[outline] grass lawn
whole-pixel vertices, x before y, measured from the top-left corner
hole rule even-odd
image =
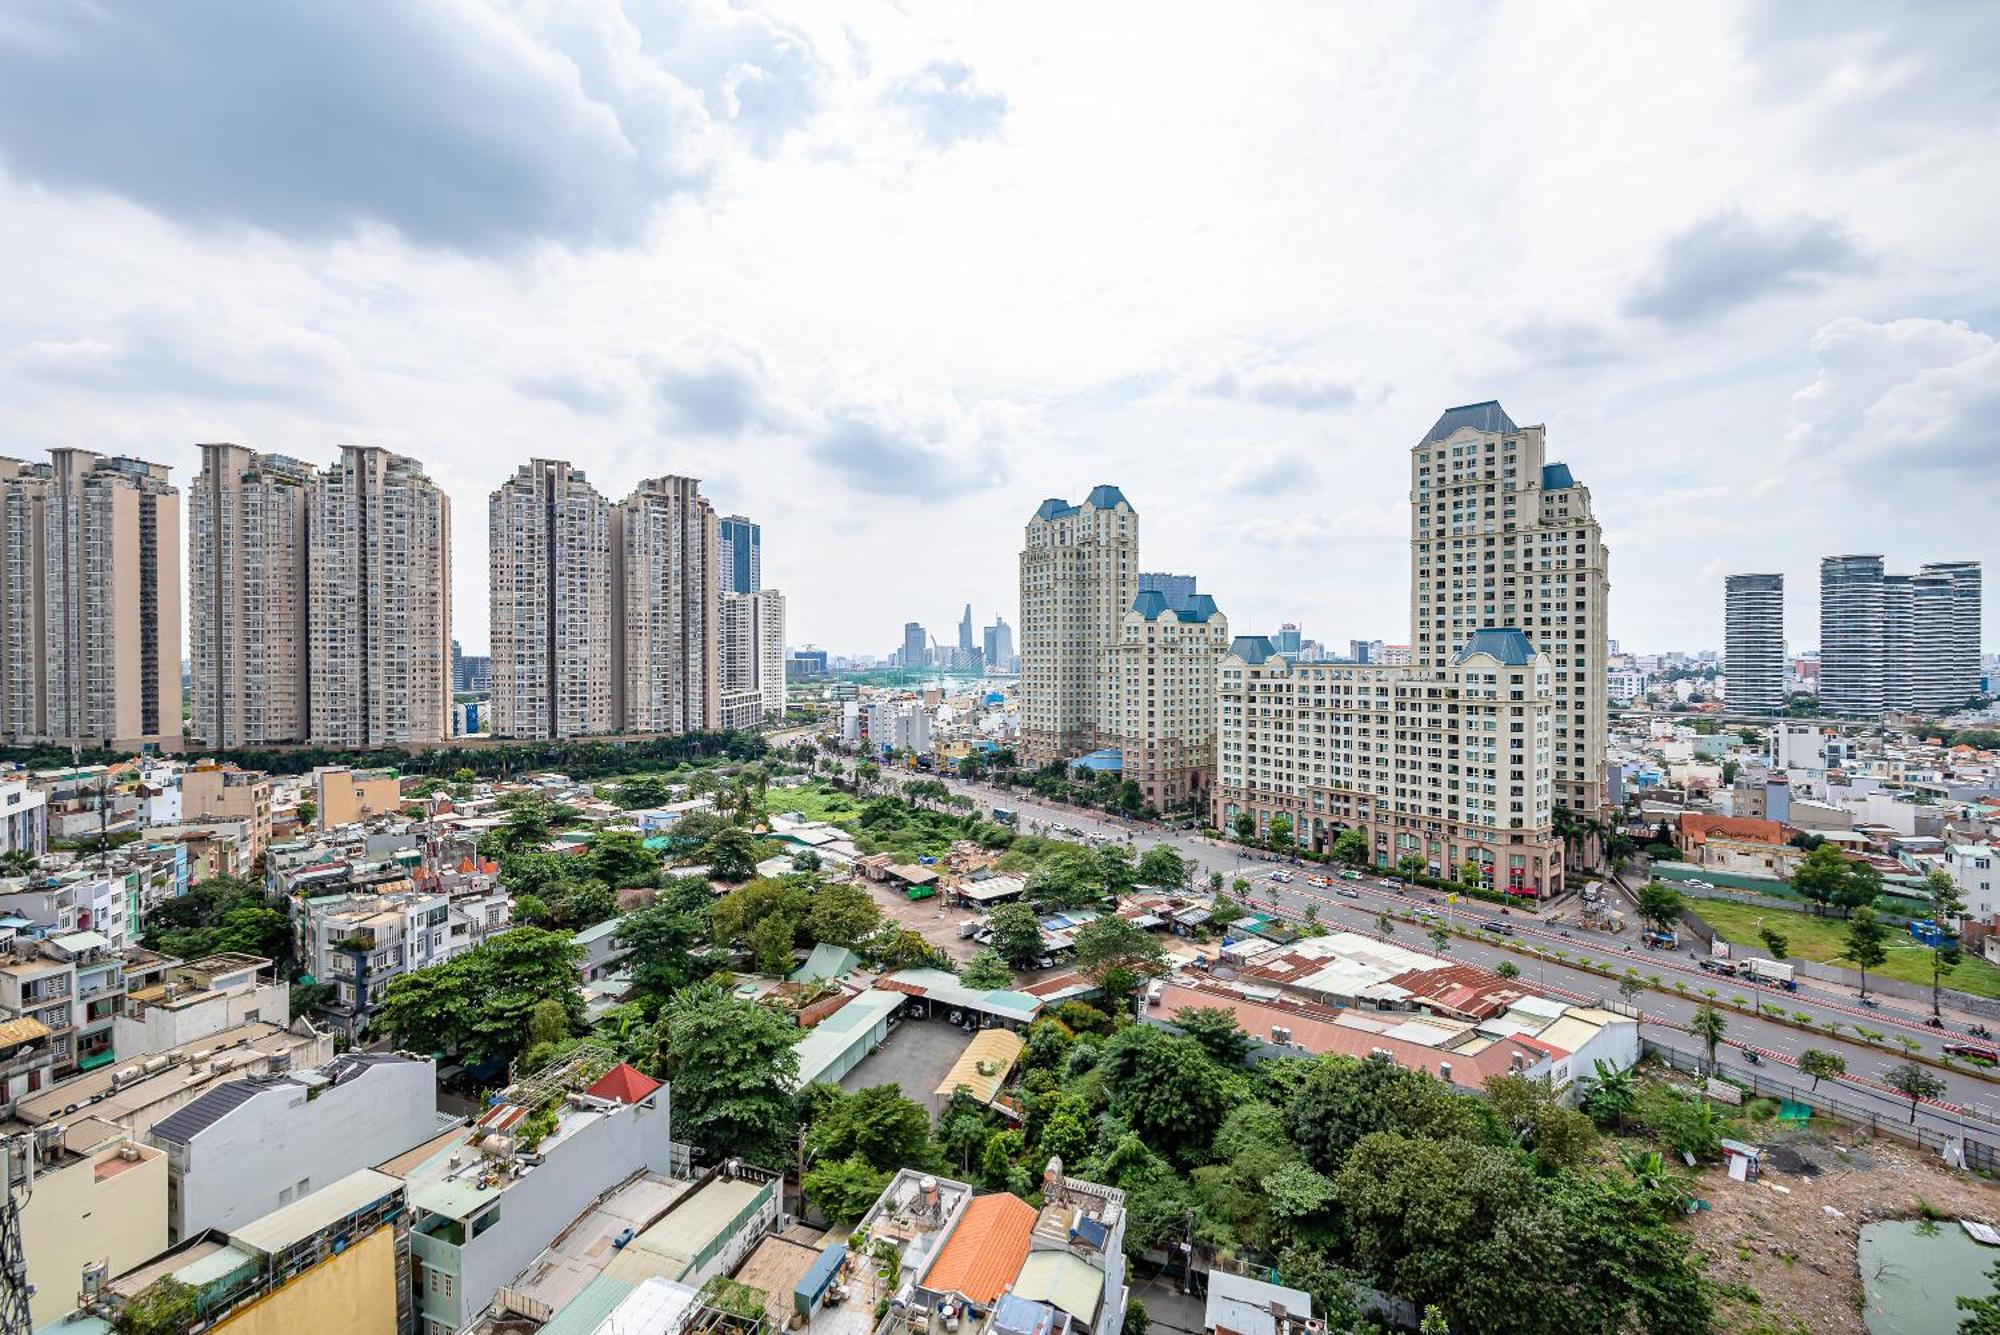
[[[1796,958],[1853,967],[1841,956],[1845,950],[1846,920],[1715,900],[1690,898],[1686,904],[1728,940],[1761,954],[1758,929],[1765,925],[1787,937],[1789,954]],[[1903,929],[1891,929],[1888,961],[1870,974],[1928,986],[1930,982],[1929,952],[1914,942]],[[2000,968],[1968,954],[1945,978],[1946,986],[1979,996],[2000,997]]]
[[[816,783],[793,789],[772,788],[765,794],[764,805],[767,813],[801,812],[810,820],[832,822],[850,830],[855,829],[862,803],[851,795],[821,784]]]

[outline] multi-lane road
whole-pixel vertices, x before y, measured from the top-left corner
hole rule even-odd
[[[1228,884],[1247,879],[1253,905],[1298,920],[1310,911],[1322,926],[1378,935],[1381,915],[1392,915],[1391,939],[1410,949],[1435,952],[1425,926],[1393,917],[1423,907],[1455,929],[1505,922],[1513,933],[1507,946],[1454,935],[1448,955],[1491,968],[1511,961],[1524,981],[1559,997],[1620,1001],[1617,980],[1558,959],[1593,961],[1620,974],[1635,968],[1645,989],[1634,999],[1646,1038],[1694,1055],[1703,1048],[1685,1029],[1709,990],[1724,1002],[1737,997],[1783,1005],[1788,1013],[1811,1016],[1812,1031],[1728,1010],[1721,1060],[1735,1071],[1748,1071],[1742,1048],[1765,1058],[1757,1073],[1771,1079],[1810,1083],[1791,1068],[1808,1047],[1836,1052],[1846,1060],[1849,1078],[1824,1086],[1823,1093],[1900,1121],[1908,1116],[1908,1101],[1881,1084],[1882,1075],[1905,1059],[1902,1037],[1935,1059],[1947,1042],[1972,1041],[1959,1024],[1931,1029],[1922,1013],[1889,1007],[1865,1008],[1851,995],[1803,989],[1793,993],[1703,972],[1690,952],[1653,952],[1610,935],[1538,919],[1479,901],[1445,902],[1447,896],[1372,877],[1315,888],[1303,879],[1315,866],[1300,867],[1189,831],[1176,831],[1040,801],[1017,790],[944,778],[949,787],[974,798],[985,812],[998,805],[1016,811],[1023,833],[1065,831],[1133,842],[1141,849],[1163,841],[1176,847],[1194,866],[1197,885],[1219,870]],[[1947,1085],[1940,1105],[1925,1105],[1918,1120],[2000,1146],[2000,1085],[1971,1072],[1932,1069]],[[882,781],[892,785],[932,775],[883,770]],[[1886,1046],[1859,1041],[1856,1027],[1884,1034]],[[1293,874],[1289,884],[1269,879],[1279,869]]]

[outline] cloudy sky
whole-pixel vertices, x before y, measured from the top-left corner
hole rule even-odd
[[[1590,487],[1612,551],[1612,634],[1630,648],[1719,647],[1723,573],[1782,569],[1794,646],[1815,644],[1817,557],[1878,550],[1895,566],[2000,555],[2000,13],[1984,0],[1954,5],[942,5],[694,0],[163,5],[32,0],[0,9],[0,449],[30,458],[55,443],[159,458],[190,479],[199,441],[224,439],[324,462],[346,441],[419,456],[454,496],[459,638],[486,645],[486,494],[530,455],[570,458],[616,500],[644,475],[695,474],[718,507],[764,523],[766,581],[789,594],[791,642],[884,653],[914,617],[948,641],[961,604],[1014,621],[1020,528],[1039,501],[1115,481],[1139,508],[1144,566],[1194,572],[1243,632],[1294,619],[1323,639],[1407,638],[1407,450],[1447,405],[1497,397]],[[2000,643],[2000,569],[1989,573],[1986,644]]]

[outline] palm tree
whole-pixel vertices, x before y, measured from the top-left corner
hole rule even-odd
[[[1700,1007],[1690,1023],[1690,1032],[1703,1041],[1706,1047],[1709,1070],[1712,1075],[1715,1070],[1717,1048],[1727,1029],[1727,1020],[1721,1011],[1711,1002],[1706,1002]]]

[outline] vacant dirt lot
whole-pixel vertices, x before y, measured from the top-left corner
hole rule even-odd
[[[1703,1171],[1698,1192],[1713,1207],[1692,1217],[1692,1230],[1698,1250],[1707,1258],[1707,1275],[1729,1293],[1718,1311],[1717,1330],[1764,1334],[1864,1335],[1862,1285],[1857,1263],[1860,1227],[1872,1219],[1917,1217],[1925,1206],[1943,1215],[2000,1223],[2000,1188],[1968,1172],[1952,1171],[1930,1155],[1888,1139],[1868,1140],[1811,1130],[1762,1139],[1792,1171],[1774,1164],[1767,1152],[1760,1182],[1733,1183],[1720,1168]]]

